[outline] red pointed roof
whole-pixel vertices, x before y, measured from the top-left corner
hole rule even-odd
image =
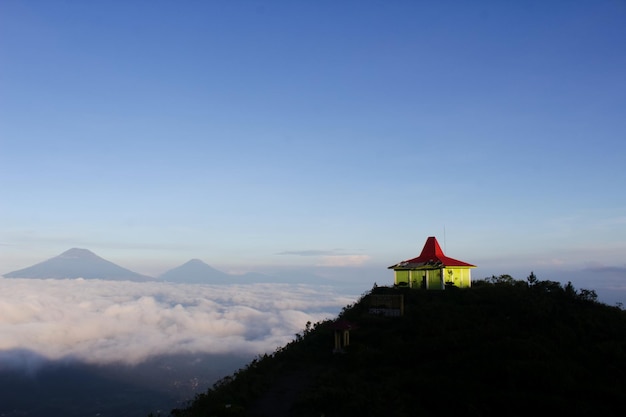
[[[389,269],[410,269],[427,266],[440,267],[476,267],[474,265],[458,260],[445,256],[435,237],[428,237],[420,255],[418,257],[410,259],[389,267]]]

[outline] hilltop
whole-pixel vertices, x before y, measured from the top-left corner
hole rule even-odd
[[[352,305],[346,306],[336,320],[310,324],[290,343],[272,354],[259,357],[233,375],[221,380],[205,393],[197,396],[187,407],[170,411],[172,416],[327,416],[438,416],[459,415],[482,416],[523,416],[550,413],[578,416],[622,416],[624,411],[623,394],[626,390],[626,311],[597,302],[595,291],[577,290],[570,284],[537,280],[532,273],[527,281],[517,281],[506,275],[475,282],[472,288],[460,289],[452,287],[442,291],[413,290],[399,287],[375,287]],[[381,295],[402,296],[405,314],[394,318],[382,315],[378,305]],[[335,332],[338,323],[349,332],[349,345],[334,353]]]

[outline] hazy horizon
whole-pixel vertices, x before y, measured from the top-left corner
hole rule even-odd
[[[521,258],[514,261],[508,260],[488,261],[489,267],[472,268],[472,279],[477,280],[496,275],[508,274],[519,280],[524,280],[533,271],[540,279],[558,281],[564,284],[571,280],[578,288],[592,289],[600,294],[600,301],[612,305],[617,303],[626,304],[626,266],[605,265],[599,262],[587,262],[569,265],[564,265]],[[159,281],[165,273],[174,270],[192,260],[197,260],[220,273],[224,273],[234,278],[243,277],[248,273],[258,273],[267,275],[266,282],[324,285],[333,286],[339,290],[359,294],[370,289],[373,284],[382,285],[393,285],[393,271],[389,270],[386,265],[365,265],[355,266],[345,265],[341,266],[325,265],[291,266],[240,266],[234,270],[208,263],[201,259],[193,258],[176,265],[172,265],[155,274],[145,274]],[[44,263],[62,254],[58,254],[50,258],[40,260],[17,270]],[[232,284],[253,283],[252,277],[249,282],[233,280]],[[209,279],[206,284],[223,284],[229,281],[212,282]],[[112,260],[89,251],[108,262]],[[128,268],[132,272],[145,273],[139,270]],[[1,271],[1,276],[14,271]],[[127,269],[127,265],[116,264]],[[313,256],[318,254],[305,255]]]

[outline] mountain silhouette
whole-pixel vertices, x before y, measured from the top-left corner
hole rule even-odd
[[[154,278],[134,272],[130,270],[117,265],[98,256],[94,253],[86,249],[76,248],[72,248],[55,257],[27,268],[7,273],[2,276],[8,278],[56,279],[72,279],[76,278],[97,279],[120,281],[134,281],[139,282],[154,281]]]
[[[192,259],[187,262],[166,272],[159,276],[160,279],[167,282],[195,284],[226,284],[235,283],[234,276],[216,269],[198,259]]]
[[[190,284],[242,284],[265,283],[289,283],[324,282],[323,278],[301,271],[291,271],[282,275],[271,275],[255,272],[249,272],[242,274],[232,274],[221,271],[212,267],[199,259],[192,259],[187,262],[166,272],[159,276],[159,279],[166,282]]]

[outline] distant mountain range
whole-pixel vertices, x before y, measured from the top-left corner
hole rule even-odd
[[[277,277],[253,272],[240,275],[229,274],[216,269],[198,259],[193,259],[183,264],[170,270],[159,276],[159,279],[167,282],[193,284],[221,284],[273,282],[277,282],[284,281]]]
[[[274,276],[253,272],[240,275],[230,274],[218,270],[198,259],[193,259],[164,273],[157,278],[140,274],[122,267],[100,257],[87,249],[72,248],[53,258],[26,268],[3,274],[3,278],[57,279],[74,279],[78,278],[141,282],[158,281],[191,284],[229,284],[314,282],[321,283],[326,280],[308,273],[300,272],[291,272],[284,276]]]

